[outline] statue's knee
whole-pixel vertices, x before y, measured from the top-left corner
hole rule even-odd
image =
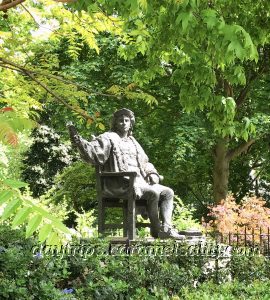
[[[174,191],[170,188],[166,188],[161,194],[165,196],[166,198],[170,198],[173,199],[174,195]]]
[[[159,195],[156,191],[152,190],[153,191],[149,191],[148,195],[148,199],[151,203],[154,202],[158,202],[159,200]]]

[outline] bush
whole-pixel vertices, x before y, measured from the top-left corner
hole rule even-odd
[[[33,255],[32,248],[35,244],[35,239],[24,239],[24,232],[20,230],[12,230],[7,226],[1,225],[0,230],[0,299],[34,299],[53,299],[51,300],[60,299],[70,299],[70,296],[63,294],[62,290],[61,281],[67,277],[68,273],[65,262],[63,261],[48,259],[42,259],[39,254]]]
[[[54,187],[49,191],[47,197],[51,198],[51,201],[57,204],[61,203],[65,201],[68,205],[69,209],[73,209],[78,212],[82,212],[84,210],[88,210],[97,207],[95,177],[95,169],[89,164],[79,161],[72,164],[64,169],[62,173],[57,176],[54,181]]]
[[[54,176],[65,167],[71,164],[74,158],[71,154],[71,147],[62,143],[58,134],[50,127],[43,125],[35,129],[31,135],[33,139],[33,143],[29,149],[25,154],[25,157],[23,161],[24,166],[22,168],[22,177],[25,182],[29,183],[29,185],[34,197],[37,197],[45,193],[48,189],[52,187]]]
[[[269,263],[269,259],[261,255],[233,255],[231,259],[230,266],[230,268],[232,276],[240,281],[250,283],[254,281],[255,280],[259,280],[263,281],[268,280],[270,279],[270,272],[269,267],[270,267]]]
[[[222,299],[227,300],[243,300],[247,299],[251,300],[264,299],[269,299],[269,295],[270,281],[268,280],[264,282],[257,280],[249,284],[236,280],[234,281],[225,283],[221,285],[218,285],[211,281],[203,284],[196,289],[194,288],[183,288],[180,294],[179,293],[180,298],[174,298],[175,300],[179,299],[188,300],[199,300],[203,299],[207,300],[209,299],[214,300],[218,300]]]
[[[262,198],[258,198],[254,196],[244,198],[238,205],[232,195],[230,195],[223,201],[219,204],[215,206],[210,207],[210,212],[209,214],[213,219],[206,225],[213,230],[225,235],[231,233],[247,234],[246,238],[248,240],[260,243],[260,229],[263,233],[267,233],[268,228],[270,228],[270,209],[265,206],[266,202]]]
[[[193,214],[194,216],[195,208],[190,205],[184,205],[183,201],[177,196],[175,195],[174,199],[174,203],[173,222],[174,224],[178,230],[195,229],[201,229],[202,227],[199,222],[198,220],[194,219]]]
[[[25,239],[22,230],[12,230],[7,226],[1,225],[0,232],[0,299],[54,299],[59,300],[118,299],[161,299],[222,299],[259,299],[265,297],[270,286],[269,260],[261,256],[240,256],[233,255],[228,268],[233,277],[233,281],[225,284],[216,284],[215,278],[223,275],[222,270],[205,273],[204,266],[209,259],[201,256],[178,255],[172,252],[167,256],[153,253],[149,254],[116,254],[111,247],[112,254],[108,256],[108,241],[95,238],[78,241],[78,250],[90,248],[99,249],[99,254],[93,255],[81,255],[85,252],[79,251],[75,253],[66,251],[61,253],[54,252],[53,254],[37,251],[33,255],[32,248],[37,242],[33,239]],[[168,241],[160,244],[168,249],[172,249],[175,241]]]

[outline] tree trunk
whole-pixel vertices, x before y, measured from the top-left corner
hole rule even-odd
[[[216,204],[220,203],[222,199],[225,199],[227,195],[228,190],[229,168],[229,163],[230,161],[227,155],[228,151],[227,146],[227,140],[225,139],[220,139],[217,144],[215,148],[214,159],[213,185],[214,200]]]

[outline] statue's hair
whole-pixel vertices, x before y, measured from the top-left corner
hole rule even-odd
[[[112,131],[116,132],[117,130],[116,125],[116,121],[120,116],[124,115],[129,117],[131,121],[131,127],[129,131],[128,135],[132,135],[132,130],[135,124],[135,118],[134,114],[131,110],[124,108],[115,112],[112,117],[111,124],[111,131]]]

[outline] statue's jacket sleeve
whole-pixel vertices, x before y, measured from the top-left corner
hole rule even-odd
[[[79,136],[79,141],[77,142],[77,146],[80,152],[82,159],[89,163],[93,165],[101,165],[103,166],[108,160],[110,156],[112,145],[107,133],[105,133],[95,138],[91,141],[88,141]]]

